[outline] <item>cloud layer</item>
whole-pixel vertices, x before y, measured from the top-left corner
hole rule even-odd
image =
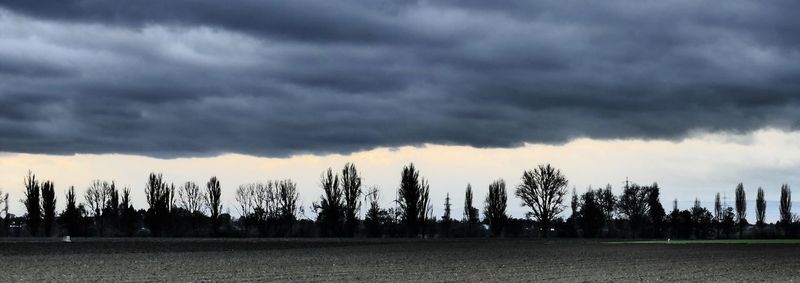
[[[526,143],[562,143],[578,137],[609,138],[681,139],[694,130],[748,132],[769,126],[793,130],[800,127],[800,49],[800,20],[792,14],[800,8],[797,1],[730,1],[725,4],[691,1],[650,2],[628,1],[577,2],[483,1],[156,1],[32,1],[0,1],[0,151],[60,154],[85,153],[126,153],[166,157],[239,153],[266,156],[283,156],[301,153],[346,153],[364,149],[431,143],[505,148]]]

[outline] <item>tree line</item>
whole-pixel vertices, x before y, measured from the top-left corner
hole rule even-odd
[[[300,205],[296,182],[288,179],[238,185],[234,195],[239,217],[232,217],[221,201],[222,185],[218,177],[212,177],[202,186],[190,181],[176,186],[168,182],[158,172],[149,174],[144,187],[147,208],[135,209],[131,202],[131,187],[117,187],[114,181],[94,180],[84,191],[80,200],[74,187],[69,187],[64,194],[65,209],[56,212],[57,196],[54,182],[40,179],[30,171],[24,178],[24,197],[20,200],[27,212],[21,216],[10,215],[8,194],[0,193],[0,203],[3,207],[0,223],[0,236],[78,236],[129,237],[134,236],[209,237],[552,237],[667,238],[798,237],[798,217],[791,212],[791,191],[788,185],[781,186],[780,205],[780,220],[774,224],[765,223],[766,203],[762,187],[757,190],[755,226],[747,221],[747,202],[743,183],[735,186],[735,207],[724,206],[717,192],[713,211],[708,211],[697,198],[690,209],[678,210],[676,198],[669,214],[661,205],[659,184],[644,186],[626,181],[620,195],[615,195],[610,185],[580,193],[573,187],[570,203],[571,215],[565,219],[562,215],[567,207],[568,180],[561,171],[548,164],[524,171],[513,195],[521,200],[527,211],[524,218],[512,218],[506,212],[508,200],[505,180],[499,179],[489,184],[482,210],[473,205],[473,190],[470,184],[466,186],[462,217],[454,216],[450,195],[446,195],[442,217],[436,218],[430,198],[430,185],[413,163],[402,168],[399,185],[391,207],[381,207],[381,193],[376,187],[365,188],[355,164],[347,163],[339,172],[329,168],[321,174],[319,184],[322,191],[318,199],[309,207],[315,215],[314,219],[305,216],[305,209]]]

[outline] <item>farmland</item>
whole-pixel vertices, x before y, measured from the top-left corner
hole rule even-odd
[[[738,281],[782,281],[800,278],[800,262],[795,259],[800,252],[800,245],[757,243],[737,245],[723,244],[672,245],[614,244],[588,240],[513,240],[499,239],[429,240],[243,239],[76,239],[71,243],[62,243],[55,240],[14,239],[0,241],[0,281],[32,280],[37,281],[166,281],[231,280],[260,281],[501,281],[543,280],[572,281],[708,280]]]

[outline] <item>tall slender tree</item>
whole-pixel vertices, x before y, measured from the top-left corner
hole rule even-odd
[[[653,183],[650,187],[647,188],[648,192],[648,216],[650,223],[652,226],[653,237],[658,238],[662,237],[664,233],[664,219],[666,215],[665,211],[661,203],[660,198],[660,191],[659,187],[657,183]]]
[[[321,235],[327,237],[331,236],[336,237],[342,236],[341,231],[344,221],[344,203],[342,191],[339,185],[339,180],[338,175],[334,175],[330,168],[322,174],[320,183],[324,193],[320,198],[319,202],[313,204],[313,209],[318,213],[317,221],[321,229]]]
[[[540,224],[542,235],[546,237],[554,218],[564,210],[563,197],[566,194],[568,182],[565,176],[557,169],[548,164],[546,165],[539,165],[536,169],[525,171],[522,177],[522,183],[517,187],[516,194],[523,202],[523,206],[528,206],[531,210],[530,215]]]
[[[428,201],[426,197],[427,190],[424,182],[420,180],[419,171],[415,168],[413,162],[402,169],[401,176],[401,183],[398,192],[399,199],[398,202],[402,220],[406,227],[407,236],[414,237],[418,235],[421,227],[424,223],[425,219],[420,217],[425,215]]]
[[[347,163],[342,170],[341,181],[344,198],[344,207],[345,235],[350,237],[354,236],[358,226],[358,216],[361,204],[359,198],[362,193],[362,184],[361,177],[353,163]]]
[[[479,215],[478,209],[473,206],[473,194],[472,189],[470,184],[468,184],[466,190],[465,194],[464,213],[464,219],[466,230],[466,236],[474,236],[476,233]]]
[[[220,182],[215,175],[209,179],[206,185],[206,191],[204,197],[205,204],[209,211],[211,215],[211,235],[214,236],[218,235],[220,220],[219,218],[221,213],[222,208],[221,197],[221,189]]]
[[[125,236],[130,236],[134,234],[136,227],[137,221],[136,216],[136,212],[131,202],[130,194],[131,190],[129,187],[124,187],[119,207],[120,213],[119,231]]]
[[[41,188],[42,204],[43,216],[44,236],[48,237],[52,235],[52,229],[54,225],[56,216],[56,202],[55,191],[53,182],[49,181],[42,182]]]
[[[568,223],[571,224],[570,227],[574,232],[577,237],[580,221],[581,214],[580,207],[581,209],[581,204],[579,199],[580,197],[577,191],[576,187],[573,186],[573,190],[572,190],[570,206],[571,210],[571,214],[568,219]],[[592,191],[591,186],[587,189]]]
[[[746,201],[746,197],[744,189],[742,183],[739,183],[736,188],[735,193],[735,203],[737,216],[737,223],[739,227],[739,237],[741,238],[745,227],[747,223],[746,216],[747,206]]]
[[[792,222],[792,214],[791,209],[792,205],[791,198],[791,189],[787,184],[783,184],[781,188],[780,203],[780,220],[784,228],[784,232],[785,236],[789,235]]]
[[[494,236],[500,236],[507,219],[506,211],[507,203],[507,198],[505,182],[502,178],[490,184],[488,193],[485,200],[484,213],[486,219]]]
[[[444,207],[445,207],[444,212],[442,218],[443,221],[450,221],[451,219],[451,198],[449,197],[449,193],[446,194],[446,195]]]
[[[151,173],[148,178],[145,188],[145,193],[147,197],[147,202],[149,207],[145,215],[145,221],[153,236],[161,236],[164,229],[170,216],[170,211],[173,199],[174,187],[170,187],[166,182],[164,182],[161,174]]]
[[[430,204],[430,200],[429,193],[430,189],[428,181],[425,179],[420,179],[420,198],[418,207],[420,208],[418,218],[420,222],[420,233],[423,238],[427,235],[427,231],[428,223],[430,216],[432,212],[432,208]]]
[[[102,236],[104,235],[105,227],[105,217],[103,215],[106,211],[107,204],[110,194],[109,186],[108,182],[97,180],[93,180],[85,192],[84,197],[89,210],[92,215],[97,235]]]
[[[723,219],[723,211],[719,192],[717,192],[715,196],[714,213],[714,219],[716,234],[717,238],[719,238]]]
[[[27,213],[26,220],[27,227],[31,236],[36,236],[38,232],[41,220],[40,186],[38,180],[36,180],[36,176],[29,170],[24,182],[25,188],[25,199],[22,201],[26,208]]]
[[[759,187],[758,189],[756,201],[756,223],[759,228],[763,234],[763,229],[765,224],[764,220],[765,220],[766,205],[766,201],[765,201],[763,188]]]
[[[80,234],[80,222],[81,214],[78,208],[76,201],[75,189],[71,186],[66,193],[66,205],[64,210],[61,215],[61,220],[67,232],[67,235],[76,236]]]

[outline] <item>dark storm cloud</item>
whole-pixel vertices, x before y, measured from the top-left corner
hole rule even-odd
[[[634,1],[574,2],[494,1],[96,1],[0,1],[0,151],[51,153],[132,153],[164,157],[220,154],[228,152],[275,156],[303,153],[347,152],[383,146],[417,145],[427,143],[497,147],[516,146],[526,142],[561,143],[577,137],[610,138],[680,139],[695,130],[745,132],[765,127],[800,128],[799,44],[800,22],[793,14],[800,5],[793,1],[716,3],[695,1],[648,2]]]

